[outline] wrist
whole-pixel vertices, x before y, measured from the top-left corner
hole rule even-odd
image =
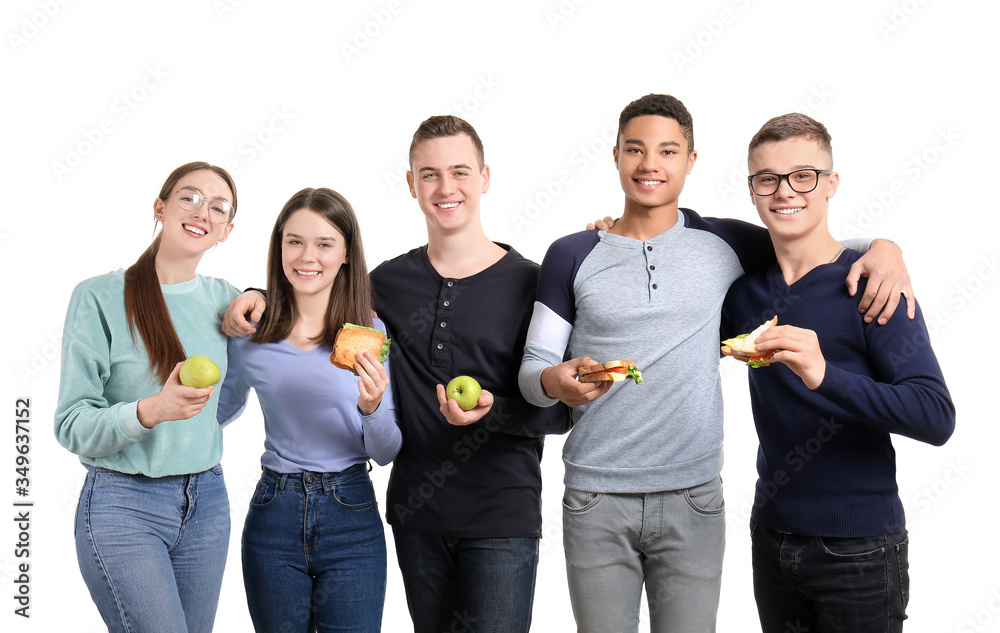
[[[363,416],[370,416],[377,411],[381,401],[381,397],[377,401],[373,402],[363,402],[359,400],[358,404],[358,408],[360,412]]]
[[[142,426],[148,429],[155,427],[161,420],[158,419],[157,410],[156,396],[152,396],[138,401],[136,409],[136,416]]]
[[[549,383],[555,369],[555,367],[550,366],[543,370],[540,376],[540,382],[545,395],[550,398],[557,398],[557,396],[553,395],[554,391],[554,386],[550,387]]]

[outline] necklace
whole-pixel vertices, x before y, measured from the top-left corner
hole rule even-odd
[[[831,264],[835,262],[843,252],[846,248],[842,245],[839,249],[828,263],[829,264]]]

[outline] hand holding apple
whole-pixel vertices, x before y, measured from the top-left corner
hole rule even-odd
[[[480,384],[473,377],[462,375],[452,379],[445,388],[447,397],[455,401],[463,411],[469,411],[477,406],[482,390]]]
[[[201,412],[214,393],[214,386],[210,384],[203,388],[183,385],[179,378],[185,363],[181,362],[176,364],[166,382],[158,394],[138,401],[136,412],[137,417],[141,425],[147,428],[152,428],[163,422],[189,419]]]
[[[221,378],[221,373],[217,364],[207,357],[200,355],[193,355],[186,360],[182,365],[179,372],[179,380],[183,385],[201,389],[218,383]]]
[[[471,407],[467,410],[460,406],[459,402],[448,394],[454,380],[450,382],[448,390],[442,384],[437,385],[437,394],[441,411],[448,423],[457,426],[465,426],[476,422],[483,418],[490,410],[494,402],[494,397],[489,391],[483,390],[474,379],[468,378],[476,384],[471,390],[473,394],[478,388],[480,392],[475,400],[466,400],[465,405]],[[469,383],[461,383],[467,388],[463,390],[465,398],[470,396]]]

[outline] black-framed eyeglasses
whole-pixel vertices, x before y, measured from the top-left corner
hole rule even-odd
[[[750,175],[748,180],[754,193],[760,196],[766,196],[773,195],[778,189],[783,178],[792,190],[797,193],[808,193],[816,189],[819,175],[827,175],[832,174],[834,170],[802,169],[785,174],[761,173]]]
[[[207,201],[209,210],[208,217],[215,224],[227,224],[232,218],[236,210],[229,201],[223,198],[207,198],[197,189],[193,187],[183,187],[170,194],[177,193],[177,202],[181,209],[191,212],[196,211],[201,208],[202,204]]]

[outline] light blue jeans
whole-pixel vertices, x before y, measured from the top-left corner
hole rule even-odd
[[[726,529],[721,478],[687,489],[648,493],[593,493],[566,488],[563,501],[564,541],[571,603],[579,632],[631,632],[637,630],[642,589],[645,583],[652,633],[712,633],[716,630]]]
[[[79,565],[94,602],[111,633],[209,633],[213,628],[227,554],[230,530],[229,505],[221,465],[202,473],[154,478],[89,467],[78,506],[75,531]]]

